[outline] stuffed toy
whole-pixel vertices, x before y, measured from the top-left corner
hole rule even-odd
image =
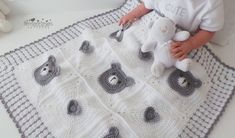
[[[4,33],[8,32],[12,30],[12,26],[10,22],[6,20],[6,15],[9,14],[10,10],[7,5],[2,1],[4,0],[0,0],[0,32],[4,32]]]
[[[169,68],[173,66],[185,72],[188,71],[190,63],[192,62],[192,60],[188,58],[186,58],[182,60],[181,61],[173,58],[170,53],[170,48],[172,40],[177,41],[183,41],[187,40],[190,36],[190,33],[186,31],[180,31],[176,33],[177,29],[175,23],[169,19],[165,17],[161,17],[153,23],[150,23],[149,28],[148,35],[146,41],[141,48],[141,52],[143,53],[147,53],[148,52],[153,51],[154,55],[154,62],[151,68],[151,72],[157,77],[160,77],[163,73],[165,69],[165,68]]]

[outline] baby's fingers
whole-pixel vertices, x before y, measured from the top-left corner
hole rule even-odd
[[[188,56],[185,54],[179,58],[180,61],[186,58]]]
[[[176,47],[172,46],[170,49],[171,54],[175,55],[177,53],[181,51],[180,47],[178,46],[174,46]]]
[[[123,25],[121,26],[123,26],[129,21],[124,17],[122,17],[119,22],[119,26]]]
[[[174,58],[179,59],[184,56],[184,52],[181,51],[177,53],[174,55]]]
[[[118,24],[119,24],[119,26],[123,24],[124,17],[121,17]]]
[[[119,21],[118,26],[119,24],[119,26],[123,24],[123,20],[122,17]]]
[[[172,42],[171,45],[172,48],[175,48],[180,46],[181,44],[181,42]]]

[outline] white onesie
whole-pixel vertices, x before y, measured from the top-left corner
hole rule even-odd
[[[143,0],[145,7],[149,9],[153,9],[158,11],[175,22],[177,25],[188,31],[193,32],[197,31],[198,28],[209,31],[217,31],[221,29],[223,27],[224,23],[224,11],[223,0]]]

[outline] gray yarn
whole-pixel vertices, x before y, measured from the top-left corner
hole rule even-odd
[[[109,133],[105,136],[103,137],[106,138],[120,138],[119,133],[119,129],[116,127],[112,127],[109,129]]]
[[[195,78],[192,74],[193,73],[188,72],[184,72],[180,70],[176,69],[178,70],[173,71],[170,75],[168,79],[168,82],[171,88],[178,92],[180,95],[185,96],[190,96],[195,90],[197,88],[201,87],[202,83],[201,81]],[[179,81],[181,80],[182,82]]]
[[[121,42],[123,39],[124,31],[128,29],[132,24],[131,23],[127,23],[123,28],[112,33],[111,33],[109,37],[112,39],[114,39],[118,41],[119,42]]]
[[[56,65],[56,60],[54,56],[49,56],[48,61],[46,62],[34,71],[34,75],[36,82],[43,86],[49,84],[51,80],[57,76],[61,75],[60,74],[60,67]]]
[[[111,33],[109,37],[112,39],[114,39],[119,42],[121,42],[123,38],[123,35],[124,31],[123,30],[119,30],[117,31],[116,31],[112,33]],[[120,34],[120,35],[117,34],[121,33]]]
[[[142,52],[140,48],[139,51],[138,56],[141,60],[146,61],[151,60],[153,57],[152,52]]]
[[[85,42],[84,40],[79,50],[85,54],[89,54],[93,52],[94,51],[94,47],[91,45],[89,41],[85,40]]]
[[[118,63],[115,63],[111,64],[111,69],[110,69],[106,71],[103,74],[102,73],[98,79],[100,84],[106,92],[111,93],[109,94],[114,94],[120,92],[127,87],[134,85],[135,83],[134,79],[130,77],[127,77],[123,71],[121,69],[121,65]]]
[[[145,122],[149,123],[147,122],[156,122],[160,120],[160,116],[159,115],[155,110],[153,107],[147,107],[144,113],[144,116]]]
[[[67,108],[67,114],[71,115],[75,115],[73,116],[81,114],[82,110],[81,106],[79,104],[76,100],[71,100],[68,105]]]

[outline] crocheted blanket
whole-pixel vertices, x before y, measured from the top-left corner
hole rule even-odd
[[[210,44],[192,52],[189,56],[194,60],[189,72],[182,72],[172,67],[164,72],[163,76],[158,78],[154,77],[151,73],[150,68],[153,61],[151,53],[143,54],[139,50],[146,37],[147,25],[149,21],[158,19],[159,15],[155,12],[150,13],[124,31],[117,31],[119,28],[117,24],[119,18],[135,7],[139,2],[136,0],[127,0],[121,7],[78,22],[30,44],[10,52],[0,57],[0,98],[10,116],[23,137],[81,137],[92,138],[96,137],[115,138],[121,137],[134,138],[139,137],[144,138],[157,137],[161,138],[178,137],[186,138],[191,137],[207,137],[216,122],[221,115],[229,100],[232,96],[235,90],[235,69],[223,63],[209,48]]]

